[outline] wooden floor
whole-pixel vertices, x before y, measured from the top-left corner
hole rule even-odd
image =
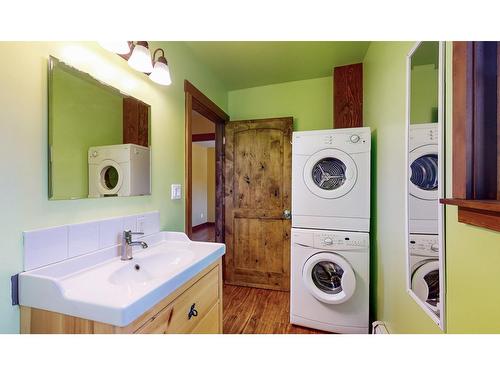
[[[215,224],[213,223],[206,223],[208,224],[198,229],[194,228],[193,227],[191,239],[194,241],[213,242],[215,242]]]
[[[298,334],[325,333],[317,330],[296,326],[289,323],[289,292],[285,292],[254,288],[244,287],[229,285],[224,285],[223,294],[223,333],[228,334]]]

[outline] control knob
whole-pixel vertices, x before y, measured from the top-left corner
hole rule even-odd
[[[333,239],[328,237],[326,239],[325,237],[323,241],[325,245],[332,245],[333,243]]]
[[[357,143],[360,139],[359,135],[355,134],[354,134],[350,136],[350,141],[353,143]]]

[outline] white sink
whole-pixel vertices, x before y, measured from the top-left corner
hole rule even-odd
[[[135,284],[144,284],[149,282],[169,275],[173,270],[177,270],[189,264],[193,259],[195,254],[191,250],[185,249],[182,250],[172,249],[167,252],[149,254],[145,252],[139,255],[134,259],[124,262],[125,264],[113,272],[109,277],[109,282],[116,285],[121,285],[131,287]]]
[[[140,239],[149,245],[148,249],[134,251],[132,260],[122,261],[119,256],[119,246],[113,247],[19,274],[20,305],[47,310],[119,326],[126,326],[137,318],[224,254],[225,244],[197,242],[189,240],[184,233],[160,232]]]

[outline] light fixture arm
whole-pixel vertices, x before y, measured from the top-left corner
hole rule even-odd
[[[164,50],[162,48],[158,48],[154,51],[153,56],[153,64],[157,61],[161,61],[162,62],[166,64],[168,64],[166,59],[165,56]],[[160,52],[161,54],[161,56],[157,60],[156,57],[157,52]]]

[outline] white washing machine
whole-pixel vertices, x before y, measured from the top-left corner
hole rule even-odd
[[[327,229],[336,230],[359,231],[368,232],[370,223],[370,155],[371,133],[368,127],[357,128],[294,132],[293,136],[292,157],[292,226],[299,228]]]
[[[150,169],[150,148],[132,144],[121,144],[117,145],[90,147],[88,153],[89,193],[89,198],[111,196],[124,196],[147,195],[151,194]]]
[[[409,240],[411,283],[411,289],[417,296],[424,303],[433,311],[438,315],[440,311],[440,300],[439,269],[439,235],[410,234]]]
[[[298,229],[292,227],[291,275],[291,290],[290,317],[291,323],[326,331],[341,333],[369,333],[369,233]]]
[[[410,218],[409,229],[410,233],[431,234],[438,234],[438,215],[439,205],[438,200],[439,196],[438,187],[438,123],[432,123],[430,124],[414,124],[410,125],[409,138],[409,146],[410,150],[409,159],[410,170],[409,171],[410,180],[409,187],[409,212]]]

